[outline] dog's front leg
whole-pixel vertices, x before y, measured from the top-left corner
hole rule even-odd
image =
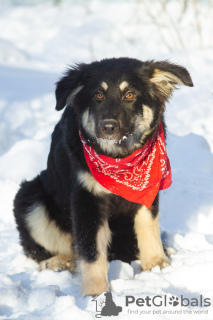
[[[169,261],[164,251],[160,235],[160,231],[158,219],[158,199],[157,197],[150,211],[144,205],[139,209],[135,217],[134,225],[135,231],[137,238],[140,255],[141,264],[143,271],[150,270],[154,267],[158,265],[162,268],[170,265]]]
[[[78,255],[80,260],[80,264],[82,275],[82,292],[83,296],[92,295],[98,295],[104,291],[108,291],[108,275],[107,248],[110,242],[111,236],[107,218],[100,209],[100,197],[99,199],[87,191],[80,189],[75,196],[72,203],[73,219],[73,231]]]

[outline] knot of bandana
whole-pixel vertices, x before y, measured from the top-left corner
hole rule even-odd
[[[124,158],[113,158],[106,156],[97,154],[92,147],[88,145],[82,136],[81,132],[79,131],[80,136],[83,146],[84,154],[86,161],[93,176],[101,185],[111,192],[124,198],[132,202],[139,203],[146,206],[148,208],[150,208],[159,190],[161,190],[169,188],[172,182],[171,177],[171,169],[169,159],[166,152],[165,138],[162,123],[160,123],[158,131],[154,137],[145,144],[142,148],[137,150],[131,155]]]

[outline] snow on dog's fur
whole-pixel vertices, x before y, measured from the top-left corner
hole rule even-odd
[[[14,202],[14,212],[20,236],[21,242],[26,254],[41,263],[41,269],[49,268],[56,270],[68,268],[72,271],[76,259],[80,261],[82,273],[82,287],[83,295],[95,295],[108,290],[107,267],[107,260],[119,259],[128,262],[140,257],[143,270],[149,270],[158,264],[162,268],[169,265],[169,261],[164,251],[160,236],[158,220],[158,194],[150,209],[138,203],[134,203],[112,193],[97,182],[92,175],[85,160],[81,141],[79,135],[79,127],[85,140],[97,153],[113,158],[124,158],[143,147],[145,143],[155,135],[161,121],[165,130],[165,124],[163,114],[166,102],[171,96],[173,90],[178,85],[193,86],[190,76],[185,68],[165,61],[150,61],[142,62],[136,59],[121,58],[117,59],[108,59],[88,64],[80,64],[68,70],[57,84],[56,92],[57,110],[66,108],[52,135],[52,142],[48,160],[47,169],[43,171],[33,180],[23,182]]]

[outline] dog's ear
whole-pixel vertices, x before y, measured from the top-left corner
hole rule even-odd
[[[144,71],[148,72],[148,77],[150,82],[155,85],[154,92],[152,90],[152,95],[154,94],[163,104],[170,98],[174,89],[177,89],[177,85],[184,85],[192,87],[193,83],[189,73],[184,67],[171,63],[167,61],[146,61],[142,67]]]
[[[85,64],[79,64],[66,71],[64,76],[56,83],[56,89],[55,93],[56,99],[56,110],[62,110],[65,106],[73,102],[74,97],[83,87],[82,83],[81,85],[81,80]]]

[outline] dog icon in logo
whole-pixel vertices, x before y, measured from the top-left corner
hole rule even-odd
[[[112,293],[110,292],[103,292],[103,293],[93,299],[93,301],[96,301],[96,311],[98,311],[101,313],[96,315],[97,319],[98,318],[102,316],[118,316],[118,314],[122,311],[122,307],[116,305],[113,300],[112,297]],[[100,309],[101,307],[101,311]]]
[[[105,294],[106,298],[105,305],[102,310],[101,313],[102,316],[118,316],[118,313],[122,311],[122,307],[118,306],[117,307],[112,298],[112,293],[110,292],[106,292]]]

